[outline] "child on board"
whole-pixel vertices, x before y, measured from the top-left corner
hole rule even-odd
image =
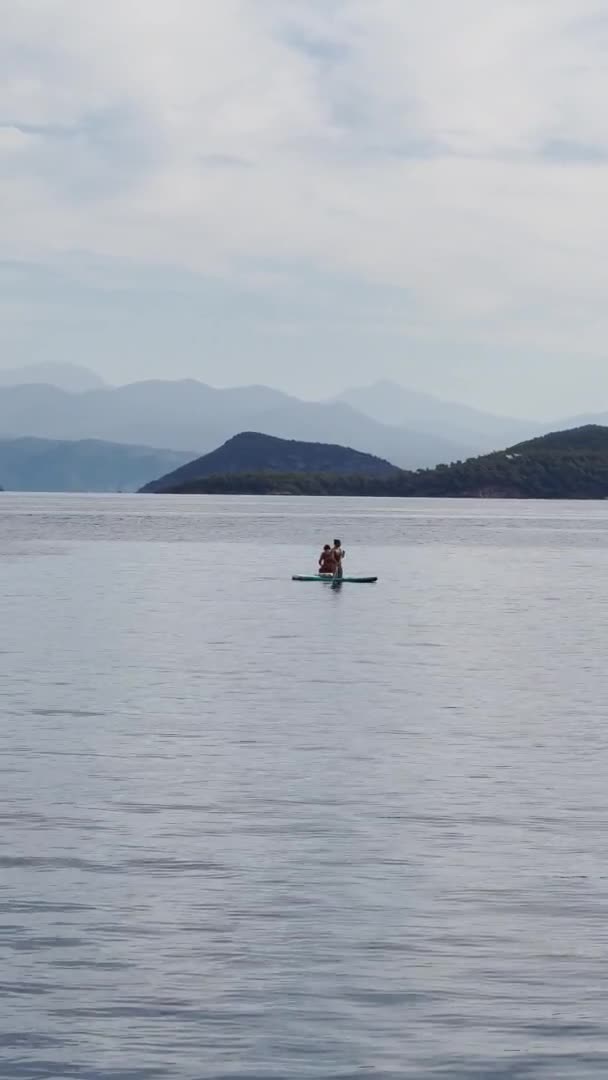
[[[336,567],[336,562],[331,548],[329,544],[325,544],[319,558],[319,574],[334,574]]]

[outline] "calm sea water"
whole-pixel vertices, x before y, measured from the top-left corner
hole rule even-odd
[[[400,1080],[404,1078],[593,1080],[608,1076],[608,505],[350,500],[6,496],[0,498],[0,1077],[111,1080],[274,1080]],[[312,571],[320,545],[338,534],[344,543],[350,572],[379,573],[376,586],[292,584],[290,573]]]

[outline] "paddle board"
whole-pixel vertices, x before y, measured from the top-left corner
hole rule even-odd
[[[345,576],[336,578],[330,574],[323,575],[292,575],[292,581],[319,581],[331,583],[374,583],[378,580],[377,576]]]

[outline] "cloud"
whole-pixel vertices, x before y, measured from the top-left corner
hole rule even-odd
[[[238,288],[255,262],[261,290],[272,288],[272,266],[294,267],[294,288],[302,285],[297,267],[389,290],[395,310],[401,295],[403,332],[447,343],[452,340],[555,350],[585,348],[591,356],[602,356],[608,327],[604,298],[605,175],[608,141],[602,106],[608,87],[604,56],[608,38],[606,0],[427,0],[423,5],[391,0],[108,0],[99,5],[78,0],[23,0],[4,12],[0,52],[0,194],[4,256],[47,263],[77,252],[232,279]]]

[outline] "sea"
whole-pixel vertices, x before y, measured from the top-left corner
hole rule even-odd
[[[0,499],[0,1074],[10,1080],[603,1080],[608,1076],[608,503],[208,497],[4,495]],[[375,585],[292,582],[291,574],[314,572],[320,547],[339,536],[346,551],[345,572],[379,575]]]

